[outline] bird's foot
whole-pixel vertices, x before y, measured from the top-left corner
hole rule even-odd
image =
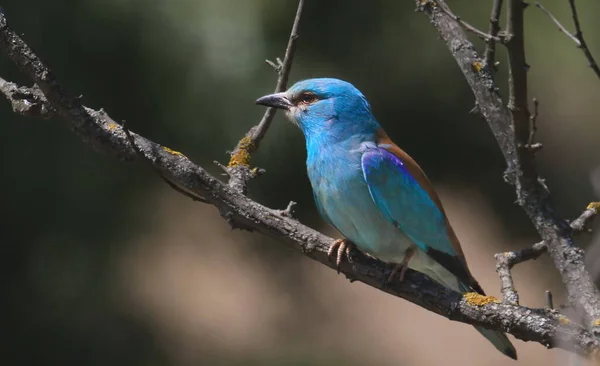
[[[339,274],[340,265],[344,256],[349,260],[350,253],[353,248],[354,250],[355,245],[348,240],[344,238],[345,239],[338,239],[333,242],[330,246],[328,253],[328,258],[331,260],[335,252],[336,256],[336,263],[337,273]]]
[[[415,252],[415,248],[411,246],[405,251],[405,255],[401,263],[395,264],[389,276],[383,281],[382,286],[385,289],[389,283],[393,280],[395,276],[399,273],[399,282],[403,281],[405,274],[407,270],[410,259],[414,256]]]

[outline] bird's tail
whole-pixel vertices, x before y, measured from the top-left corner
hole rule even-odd
[[[494,345],[494,347],[507,356],[513,359],[517,360],[517,355],[516,350],[510,341],[504,333],[499,331],[490,330],[482,327],[474,326],[475,329]],[[465,286],[462,282],[459,286],[463,292],[467,292],[477,290],[476,292],[483,294],[483,291],[477,283],[475,282],[477,289],[475,289],[470,286]]]
[[[505,334],[499,331],[490,330],[482,327],[474,326],[475,329],[479,332],[497,348],[501,352],[511,358],[517,360],[517,354],[515,348]]]

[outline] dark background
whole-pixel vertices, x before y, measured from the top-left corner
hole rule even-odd
[[[467,326],[453,323],[377,291],[355,284],[259,235],[230,231],[215,209],[192,202],[171,191],[145,167],[123,163],[93,151],[74,135],[65,121],[32,119],[13,114],[8,103],[0,101],[0,153],[3,177],[0,181],[0,288],[0,364],[9,365],[237,365],[430,364],[434,362],[509,364]],[[274,90],[276,75],[263,59],[283,56],[295,10],[296,1],[256,0],[8,0],[2,5],[10,24],[53,70],[65,88],[81,95],[86,106],[105,109],[115,120],[126,120],[132,130],[183,153],[218,175],[212,160],[227,161],[226,153],[265,112],[252,101]],[[499,293],[492,253],[530,245],[538,239],[526,216],[514,203],[514,191],[502,181],[504,161],[484,121],[469,112],[475,100],[450,54],[423,14],[414,13],[414,1],[307,0],[291,82],[310,77],[338,77],[352,82],[368,97],[377,117],[392,138],[419,162],[440,190],[474,272],[491,294]],[[530,96],[540,99],[539,139],[546,146],[537,159],[561,215],[575,217],[595,197],[593,173],[600,160],[598,153],[600,82],[586,65],[584,55],[533,5],[526,12],[527,59],[530,64]],[[299,131],[279,114],[253,161],[268,173],[251,183],[251,196],[267,206],[283,208],[290,199],[298,202],[297,211],[300,221],[321,229],[305,172],[303,139]],[[546,258],[517,268],[517,281],[524,305],[543,306],[543,289],[553,288],[561,300],[560,280]],[[600,2],[579,0],[578,5],[584,33],[593,54],[600,59]],[[485,30],[492,1],[452,1],[453,12]],[[547,364],[564,353],[514,341],[524,364]],[[23,85],[32,83],[2,54],[0,76]],[[567,1],[547,1],[543,3],[572,30]],[[506,95],[506,59],[501,49],[499,83]]]

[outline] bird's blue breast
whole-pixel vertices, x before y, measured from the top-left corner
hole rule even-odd
[[[307,140],[308,156],[307,162],[308,174],[312,186],[316,204],[322,216],[360,249],[385,261],[398,262],[402,260],[406,249],[410,244],[410,240],[388,220],[377,206],[373,200],[364,177],[361,165],[361,158],[366,149],[375,145],[373,136],[365,134],[355,136],[347,140],[330,143],[321,143],[317,146],[311,146],[310,140]]]

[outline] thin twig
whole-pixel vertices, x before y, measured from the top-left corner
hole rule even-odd
[[[524,5],[523,0],[508,0],[507,15],[507,38],[508,36],[507,48],[509,60],[509,96],[508,107],[512,115],[512,122],[516,131],[515,138],[522,142],[526,142],[529,135],[529,113],[527,105],[527,64],[525,58],[524,31]]]
[[[542,148],[542,143],[534,143],[535,137],[537,130],[537,118],[539,114],[539,101],[535,98],[533,98],[533,102],[534,108],[533,113],[529,116],[530,124],[530,129],[527,144],[524,146],[532,151],[536,151]]]
[[[572,41],[576,43],[578,47],[581,47],[581,44],[578,38],[569,31],[562,24],[553,14],[540,3],[536,1],[535,5],[550,18],[553,23],[557,26],[559,31],[560,31],[569,37]]]
[[[545,292],[546,304],[546,309],[551,310],[555,309],[554,308],[553,299],[553,295],[551,291],[550,290],[546,290]]]
[[[490,19],[489,34],[494,37],[497,36],[500,30],[499,21],[503,0],[494,0],[491,13]],[[495,61],[496,41],[492,38],[486,43],[485,56],[485,63],[492,71],[497,69]]]
[[[221,182],[184,156],[138,135],[131,133],[139,152],[134,151],[126,132],[105,112],[92,110],[81,105],[78,99],[73,97],[62,88],[51,72],[15,32],[8,28],[4,16],[0,12],[0,47],[22,71],[36,83],[63,119],[70,123],[81,137],[98,151],[107,152],[118,158],[140,162],[140,154],[146,157],[144,161],[152,163],[165,177],[213,204],[228,221],[277,239],[294,249],[334,270],[336,266],[328,260],[327,253],[332,239],[250,199],[240,192]],[[403,280],[390,283],[384,291],[414,303],[449,319],[496,330],[505,331],[524,341],[535,341],[550,348],[558,347],[583,355],[600,350],[600,344],[593,334],[574,322],[570,323],[561,322],[560,314],[542,309],[535,309],[498,303],[493,297],[470,294],[464,296],[441,285],[418,272],[408,269]],[[356,280],[378,289],[390,271],[385,263],[357,251],[353,254],[352,263],[343,262],[340,271]]]
[[[517,252],[513,251],[495,254],[496,264],[496,272],[498,273],[501,283],[501,292],[503,296],[503,302],[507,304],[518,305],[519,303],[519,298],[513,282],[511,271],[512,267],[515,265],[525,261],[536,259],[547,251],[546,243],[542,241],[535,244],[530,248],[523,249]]]
[[[570,224],[571,228],[576,232],[581,232],[586,230],[589,225],[591,220],[599,213],[600,209],[600,202],[591,202],[586,208],[586,209],[577,219],[573,220]]]
[[[575,0],[569,0],[570,7],[571,9],[572,15],[576,30],[575,36],[579,42],[579,46],[584,53],[588,61],[589,65],[594,71],[598,78],[600,78],[600,68],[598,64],[595,60],[591,53],[583,36],[583,33],[580,24],[576,7]]]
[[[287,86],[297,44],[297,40],[299,37],[298,30],[304,6],[305,0],[299,0],[294,21],[282,63],[278,58],[279,67],[278,72],[279,75],[274,93],[285,91]],[[267,109],[256,129],[252,133],[252,142],[256,149],[258,149],[260,142],[264,137],[273,120],[276,110],[277,109],[271,107]],[[270,109],[273,113],[268,113]]]
[[[458,16],[451,12],[452,11],[448,8],[440,4],[440,9],[444,12],[455,21],[460,24],[463,28],[472,33],[485,42],[488,43],[491,41],[495,42],[502,43],[503,40],[496,34],[489,33],[484,32],[464,21]]]
[[[576,7],[574,0],[569,0],[572,15],[576,30],[574,34],[567,30],[565,26],[547,9],[540,3],[536,1],[535,5],[550,18],[553,23],[557,26],[559,30],[567,36],[581,49],[588,61],[588,63],[599,79],[600,77],[600,68],[589,50],[584,38],[580,24]]]
[[[496,271],[498,274],[501,281],[501,292],[503,296],[503,302],[507,304],[515,305],[519,305],[519,300],[518,295],[515,289],[514,290],[514,285],[510,270],[511,262],[515,258],[516,254],[515,252],[506,252],[504,253],[499,253],[495,255],[496,263]]]
[[[517,264],[530,260],[536,259],[547,251],[547,247],[546,242],[542,241],[535,244],[530,248],[526,248],[519,251],[513,251],[495,254],[496,262],[496,269],[501,281],[501,291],[503,295],[504,303],[518,305],[519,301],[518,294],[515,288],[512,277],[511,270]],[[579,217],[571,222],[571,227],[574,233],[578,233],[584,231],[594,217],[596,217],[600,208],[600,202],[591,202]]]
[[[268,107],[258,125],[252,127],[238,143],[232,152],[229,162],[225,170],[230,177],[229,184],[231,187],[245,193],[247,189],[247,185],[248,181],[257,176],[258,170],[250,168],[251,155],[258,149],[260,144],[272,122],[276,112],[276,108]],[[278,77],[275,92],[281,92],[286,89],[291,69],[296,48],[297,40],[299,36],[298,31],[305,0],[299,0],[297,10],[285,53],[284,58],[282,62],[277,58],[278,64],[268,61],[278,72]]]

